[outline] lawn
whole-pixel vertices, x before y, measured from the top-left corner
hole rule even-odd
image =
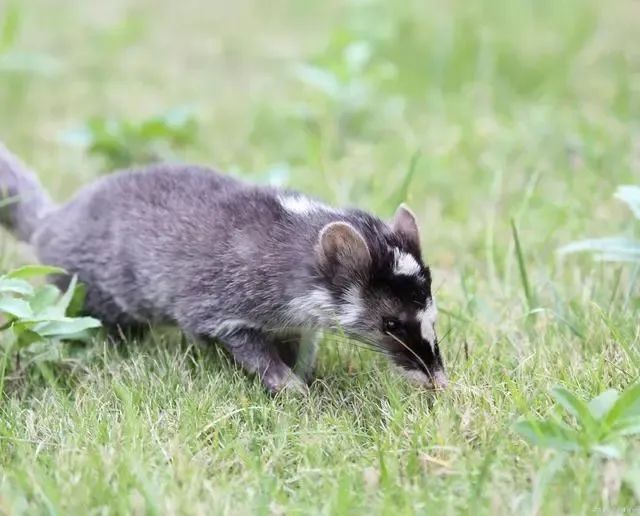
[[[438,327],[451,388],[435,397],[403,383],[377,354],[327,338],[319,358],[319,378],[306,398],[268,395],[214,349],[201,348],[169,329],[157,328],[147,340],[117,347],[100,338],[68,350],[56,361],[13,364],[0,391],[0,514],[561,514],[628,514],[640,511],[640,441],[629,439],[623,457],[614,460],[584,451],[569,454],[561,465],[558,452],[533,446],[513,430],[521,417],[545,417],[558,411],[548,390],[560,384],[587,400],[610,388],[624,390],[640,377],[640,290],[633,265],[602,264],[585,255],[558,256],[557,248],[577,239],[633,232],[629,211],[612,197],[617,185],[640,182],[640,3],[629,0],[470,0],[386,2],[381,0],[322,1],[74,0],[4,0],[0,6],[4,37],[0,37],[0,140],[31,164],[56,200],[66,199],[81,185],[107,172],[114,152],[88,152],[82,126],[99,117],[132,124],[179,108],[192,114],[193,130],[181,145],[161,144],[157,155],[210,165],[257,182],[288,185],[336,204],[359,206],[388,218],[400,201],[407,201],[421,221],[424,252],[431,265],[440,312]],[[34,260],[29,250],[4,233],[0,239],[4,269]]]

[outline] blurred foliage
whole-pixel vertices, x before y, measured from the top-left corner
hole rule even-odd
[[[6,73],[19,74],[38,74],[47,75],[53,73],[59,69],[59,62],[47,54],[39,53],[20,52],[17,48],[17,43],[20,32],[21,20],[21,12],[20,4],[16,1],[7,3],[4,11],[0,11],[0,74]]]
[[[42,340],[57,340],[65,338],[82,339],[89,335],[85,331],[100,326],[100,322],[90,317],[75,317],[82,309],[84,301],[84,287],[78,284],[75,275],[71,280],[66,291],[62,293],[53,285],[48,283],[35,288],[26,280],[33,277],[54,274],[64,274],[63,270],[53,267],[33,265],[19,268],[0,276],[0,312],[6,321],[0,329],[11,333],[11,344],[21,348]]]
[[[576,452],[580,451],[599,454],[609,458],[618,459],[622,458],[630,438],[640,434],[640,383],[629,387],[621,394],[613,389],[605,391],[587,403],[562,386],[551,389],[551,394],[559,408],[563,409],[575,423],[570,425],[554,416],[544,419],[525,419],[516,424],[516,431],[532,444],[565,452]]]
[[[126,118],[117,118],[95,117],[88,121],[84,128],[64,134],[65,142],[79,145],[87,149],[89,153],[102,158],[108,171],[151,162],[176,159],[175,151],[195,144],[198,132],[198,125],[191,111],[186,109],[174,109],[141,121],[132,121]]]
[[[71,280],[65,292],[60,292],[58,288],[49,283],[35,287],[27,280],[35,277],[56,274],[64,274],[63,270],[53,267],[38,265],[22,266],[0,276],[0,315],[2,319],[0,349],[3,353],[0,359],[0,395],[2,394],[4,379],[10,359],[16,351],[35,360],[58,358],[58,344],[63,340],[85,340],[91,336],[89,331],[100,326],[100,322],[94,318],[76,316],[81,312],[84,301],[84,287],[78,284],[75,275]]]
[[[562,247],[559,251],[562,254],[567,254],[579,252],[588,252],[592,254],[599,260],[613,262],[631,262],[640,263],[640,240],[629,237],[621,236],[613,236],[611,237],[592,239],[577,241]],[[618,187],[615,196],[626,204],[635,218],[636,222],[640,222],[640,187],[636,186],[627,185]]]
[[[358,206],[386,216],[404,199],[417,214],[439,304],[442,351],[453,382],[451,392],[434,400],[404,388],[375,357],[327,342],[319,362],[321,378],[304,404],[263,397],[262,390],[195,348],[184,349],[172,334],[158,333],[137,346],[94,348],[96,362],[81,358],[82,388],[60,389],[61,374],[52,388],[18,390],[4,406],[0,426],[0,510],[83,513],[114,507],[115,512],[186,512],[295,513],[320,512],[553,514],[630,511],[640,499],[638,437],[622,439],[629,452],[614,460],[587,446],[565,455],[541,444],[531,447],[510,429],[521,413],[535,423],[558,419],[582,438],[584,426],[547,395],[550,383],[561,384],[584,400],[638,382],[640,358],[638,323],[640,277],[627,267],[603,267],[582,256],[559,262],[554,251],[562,244],[582,237],[613,234],[629,225],[628,211],[617,202],[596,202],[618,185],[637,183],[640,160],[639,5],[629,0],[414,0],[186,2],[151,0],[101,2],[20,0],[0,3],[2,21],[10,4],[19,9],[19,38],[9,35],[11,54],[52,54],[64,65],[56,75],[0,72],[3,138],[35,167],[55,197],[63,198],[104,168],[180,155],[257,181],[300,189],[334,203]],[[145,116],[186,102],[198,106],[196,136],[207,145],[173,144],[169,136],[139,137]],[[97,115],[100,121],[70,137],[88,150],[92,140],[105,141],[95,161],[56,146],[56,135]],[[199,429],[215,427],[204,442]],[[565,457],[562,468],[547,456]],[[631,227],[624,237],[638,240]]]
[[[575,135],[546,144],[553,131],[546,110],[561,109],[564,103],[577,102],[587,90],[581,79],[583,69],[596,67],[610,69],[613,95],[607,106],[627,118],[630,99],[624,78],[630,64],[620,50],[609,56],[589,47],[599,31],[597,10],[576,8],[576,3],[544,1],[495,2],[490,0],[471,2],[417,2],[393,3],[377,1],[349,1],[319,47],[303,61],[290,66],[289,98],[275,105],[270,98],[256,104],[251,136],[252,145],[278,147],[279,161],[290,167],[315,170],[322,180],[294,177],[300,187],[313,189],[337,203],[363,203],[381,213],[390,214],[395,196],[383,201],[377,193],[390,187],[401,191],[406,178],[411,154],[423,154],[404,200],[416,202],[414,191],[424,190],[427,176],[431,187],[438,187],[441,200],[461,219],[468,217],[470,204],[453,197],[467,194],[468,189],[455,189],[447,179],[447,170],[461,171],[460,181],[486,190],[497,167],[509,164],[532,169],[541,167],[541,160],[530,161],[531,153],[518,151],[525,141],[562,155],[571,142],[578,145],[578,153],[595,154]],[[339,185],[323,180],[328,159],[331,163],[352,162],[357,151],[367,156],[370,168],[354,168],[342,176]],[[523,101],[537,108],[522,113]],[[496,155],[504,156],[505,163],[496,161]],[[598,83],[589,83],[590,88],[602,88]],[[496,153],[484,152],[490,144]]]

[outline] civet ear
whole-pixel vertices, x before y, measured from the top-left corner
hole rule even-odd
[[[372,259],[369,249],[363,236],[356,228],[345,222],[333,222],[326,225],[320,232],[316,249],[317,260],[323,269],[333,275],[337,276],[341,275],[352,276],[362,275],[370,268]]]
[[[420,247],[420,240],[419,231],[415,215],[408,207],[407,205],[403,203],[398,208],[396,211],[391,225],[393,232],[403,237],[407,241],[419,249]]]

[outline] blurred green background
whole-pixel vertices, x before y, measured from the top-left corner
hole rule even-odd
[[[376,357],[350,358],[328,345],[321,358],[321,372],[332,381],[302,406],[271,400],[240,376],[218,385],[228,369],[215,361],[188,377],[147,374],[180,361],[175,342],[134,348],[133,358],[108,355],[83,362],[88,371],[82,390],[91,409],[79,402],[74,390],[18,387],[6,408],[4,473],[0,471],[0,513],[33,507],[85,510],[196,512],[245,510],[276,514],[345,513],[360,511],[418,513],[474,510],[498,513],[618,512],[640,504],[640,473],[633,477],[636,442],[627,460],[606,463],[589,456],[575,456],[555,483],[544,483],[549,455],[526,446],[510,429],[519,415],[551,411],[547,388],[562,382],[586,397],[610,387],[622,388],[639,375],[637,296],[633,268],[598,264],[583,256],[558,260],[556,248],[578,238],[634,232],[628,211],[611,197],[618,184],[638,183],[640,176],[640,2],[631,0],[429,0],[394,2],[375,0],[327,1],[75,0],[1,0],[0,15],[0,139],[32,166],[57,200],[67,199],[79,186],[117,167],[160,159],[202,163],[259,182],[292,186],[336,204],[362,207],[385,217],[406,200],[421,220],[425,255],[433,267],[446,360],[454,383],[453,393],[429,405],[420,395],[388,383],[387,371],[352,376],[353,370],[371,371]],[[33,459],[39,434],[24,418],[45,403],[41,425],[69,417],[74,423],[52,436],[41,460]],[[98,445],[74,428],[90,429],[104,397],[114,403],[115,430]],[[239,455],[203,444],[197,430],[213,420],[222,422],[216,443],[251,451]],[[124,455],[132,456],[139,474],[129,483],[94,479],[92,471],[131,471]],[[162,424],[163,402],[188,413],[189,423]],[[28,259],[9,237],[2,237],[3,254],[8,264]],[[264,418],[224,415],[255,398]],[[92,488],[67,499],[74,473]],[[26,436],[34,442],[14,449],[8,436]],[[516,258],[512,219],[523,247],[520,264]],[[85,451],[71,460],[61,442]],[[107,448],[117,468],[100,454]],[[176,462],[162,461],[167,448]],[[530,291],[522,288],[523,271]]]

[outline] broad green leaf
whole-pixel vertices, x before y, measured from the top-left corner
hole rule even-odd
[[[624,390],[605,418],[604,421],[607,426],[612,427],[619,420],[623,418],[629,418],[633,416],[640,415],[640,382]]]
[[[577,451],[581,449],[579,435],[572,429],[566,426],[553,421],[530,421],[524,420],[516,423],[515,430],[523,437],[531,443],[541,447],[550,448],[563,451]]]
[[[25,296],[29,296],[33,294],[33,287],[27,282],[19,279],[11,278],[0,278],[0,293],[9,293],[21,295]]]
[[[79,318],[68,318],[60,320],[39,323],[33,328],[37,333],[45,337],[51,337],[60,338],[69,337],[87,330],[100,327],[101,325],[100,321],[90,317],[81,317]]]
[[[608,413],[615,403],[619,396],[619,392],[614,389],[605,391],[590,401],[588,405],[592,415],[596,420],[600,420]]]
[[[640,434],[640,415],[637,415],[626,418],[617,421],[613,427],[612,432],[613,432],[619,435],[633,435]]]
[[[33,331],[28,329],[23,329],[17,336],[17,343],[20,348],[24,348],[33,344],[37,342],[40,342],[44,340],[42,336]]]
[[[13,332],[17,334],[30,330],[37,324],[37,321],[26,319],[17,320],[12,323],[11,327]]]
[[[77,275],[74,274],[65,292],[56,305],[56,306],[60,311],[63,316],[66,312],[75,292],[77,281]]]
[[[83,311],[86,297],[86,286],[82,283],[78,283],[73,294],[71,301],[67,309],[67,315],[73,317],[81,315]]]
[[[19,319],[30,319],[33,315],[31,308],[28,302],[22,299],[9,297],[4,297],[0,299],[0,311]]]
[[[48,310],[54,307],[61,294],[58,288],[51,284],[46,284],[37,289],[33,296],[29,301],[35,317],[42,318],[46,318],[51,314],[48,314]]]
[[[617,447],[613,445],[595,445],[591,447],[591,451],[598,453],[608,458],[615,459],[619,459],[623,456],[621,450]]]
[[[591,412],[586,402],[578,398],[568,390],[563,387],[558,386],[551,389],[551,394],[556,401],[569,413],[574,416],[579,423],[589,432],[591,433],[595,431],[597,427],[597,423],[593,417]]]
[[[53,274],[66,274],[65,270],[57,267],[42,265],[27,265],[16,269],[6,274],[6,278],[15,278],[22,279],[48,275]]]

